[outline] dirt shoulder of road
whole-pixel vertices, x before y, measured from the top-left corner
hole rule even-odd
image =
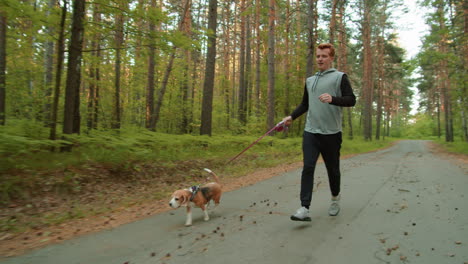
[[[468,155],[457,153],[450,152],[445,149],[440,145],[431,141],[430,140],[427,144],[431,152],[435,153],[440,156],[460,166],[467,174],[468,172]]]
[[[41,228],[14,235],[11,234],[0,237],[0,258],[15,256],[23,254],[29,251],[91,233],[110,229],[164,212],[172,210],[168,205],[168,199],[163,199],[155,201],[127,207],[122,207],[111,212],[91,217],[69,221],[60,225]],[[261,169],[247,175],[237,178],[230,179],[223,183],[224,191],[228,192],[251,185],[292,170],[298,169],[302,166],[302,162],[298,162],[270,168]],[[440,146],[432,142],[428,142],[428,146],[432,152],[451,160],[460,165],[466,171],[468,171],[468,155],[459,154],[447,152]],[[351,157],[355,155],[346,155],[343,159]]]
[[[161,213],[172,210],[168,205],[169,198],[126,207],[122,207],[108,213],[87,218],[72,220],[57,226],[52,226],[29,231],[15,235],[11,234],[0,237],[0,258],[21,255],[31,250],[41,248],[51,244],[62,242],[76,237],[104,230],[110,229]],[[227,192],[251,185],[294,169],[300,168],[302,162],[295,163],[269,168],[260,169],[250,174],[237,178],[233,178],[229,179],[223,183],[223,190]]]

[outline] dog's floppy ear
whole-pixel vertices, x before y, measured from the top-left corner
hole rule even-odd
[[[182,200],[181,200],[180,204],[183,205],[184,205],[188,204],[191,196],[191,192],[187,190],[186,189],[181,197]]]
[[[183,195],[179,198],[181,199],[180,204],[181,205],[188,203],[187,202],[186,203],[187,199],[185,195]]]

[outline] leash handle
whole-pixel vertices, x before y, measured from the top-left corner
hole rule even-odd
[[[275,126],[269,130],[269,131],[262,135],[262,136],[252,143],[250,145],[237,155],[229,160],[227,163],[228,164],[235,160],[236,159],[246,151],[251,148],[251,147],[259,142],[259,141],[272,132],[276,130],[277,132],[279,127],[284,128],[284,122],[282,121]],[[284,129],[279,130],[280,131]],[[286,127],[287,129],[287,126]]]

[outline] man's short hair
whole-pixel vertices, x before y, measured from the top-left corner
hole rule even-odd
[[[330,49],[329,55],[332,57],[335,57],[335,49],[333,45],[329,43],[324,43],[320,44],[317,48],[322,50],[325,49]]]

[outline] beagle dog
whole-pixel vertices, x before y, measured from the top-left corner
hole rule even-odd
[[[172,195],[169,205],[173,208],[178,208],[182,206],[186,206],[186,210],[187,214],[186,221],[185,225],[188,226],[192,225],[192,214],[191,209],[193,205],[200,207],[204,213],[204,220],[208,222],[209,218],[207,207],[208,203],[213,200],[216,208],[219,204],[222,192],[222,187],[216,174],[210,170],[205,168],[204,170],[211,174],[216,182],[212,182],[199,186],[194,186],[188,189],[176,190]]]

